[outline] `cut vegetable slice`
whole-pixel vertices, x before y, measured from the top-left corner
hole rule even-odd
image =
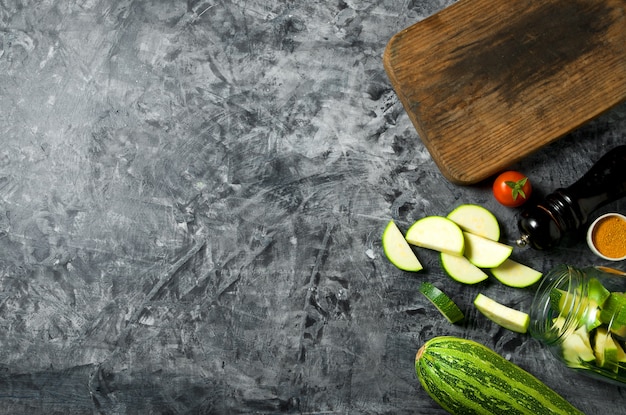
[[[597,278],[591,278],[587,284],[587,296],[589,300],[589,304],[587,305],[587,309],[583,319],[583,323],[589,331],[603,324],[600,318],[601,309],[610,295],[610,293]]]
[[[464,255],[475,265],[480,268],[494,268],[502,264],[511,254],[514,247],[504,244],[467,232],[463,232],[465,244]]]
[[[446,217],[454,222],[463,230],[486,238],[494,241],[498,241],[500,237],[500,228],[496,217],[488,210],[481,206],[473,204],[462,204],[455,209]]]
[[[587,296],[596,303],[601,308],[610,295],[610,293],[597,278],[590,278],[587,284],[588,290]]]
[[[402,270],[415,272],[423,269],[422,265],[418,259],[402,233],[393,220],[387,224],[382,236],[382,246],[385,254],[390,262],[400,269]]]
[[[519,333],[526,333],[530,322],[530,318],[528,314],[518,310],[511,308],[499,303],[492,299],[484,295],[479,293],[474,300],[474,305],[485,317],[504,328]]]
[[[596,332],[595,344],[594,351],[597,365],[608,369],[609,370],[617,372],[618,368],[618,346],[613,339],[610,333],[603,327],[599,327]]]
[[[563,357],[570,367],[580,367],[582,362],[590,362],[595,360],[594,352],[591,346],[588,333],[583,326],[568,336],[563,336],[562,351]]]
[[[405,237],[410,244],[430,249],[455,255],[462,255],[464,251],[465,240],[461,229],[452,221],[446,218],[439,216],[427,216],[415,222],[408,230]]]
[[[522,288],[530,286],[537,282],[542,277],[542,273],[527,266],[507,258],[503,263],[496,267],[491,269],[491,272],[497,280],[498,280],[503,284],[511,287]]]
[[[609,325],[610,331],[619,337],[626,338],[626,294],[617,292],[612,292],[604,303],[602,309],[601,309],[599,318],[602,323]]]
[[[441,313],[450,323],[456,323],[464,318],[464,314],[460,309],[446,294],[429,282],[423,282],[420,286],[419,290]]]
[[[576,328],[582,324],[582,318],[589,301],[587,298],[581,298],[580,296],[561,289],[553,288],[550,293],[550,302],[551,308],[561,316],[571,315],[578,322]]]
[[[602,284],[597,278],[591,278],[587,284],[587,290],[584,296],[580,286],[570,292],[559,289],[553,289],[550,294],[550,298],[551,306],[554,310],[563,315],[570,314],[579,322],[578,326],[585,325],[589,330],[603,323],[609,323],[603,319],[611,319],[613,311],[600,313],[600,309],[606,303],[610,303],[609,307],[617,307],[621,308],[624,304],[619,299],[608,301],[611,294]]]
[[[576,298],[577,296],[566,291],[557,288],[553,288],[550,292],[550,304],[552,309],[557,312],[561,315],[566,315],[571,313],[580,312],[579,310],[584,308],[581,303],[587,304],[587,301]],[[580,319],[580,315],[576,315],[576,320]]]
[[[462,256],[441,253],[440,256],[442,267],[451,278],[459,282],[466,284],[476,284],[488,278],[488,275],[479,268],[472,264],[466,257]]]
[[[588,296],[583,298],[579,290],[574,290],[570,292],[555,288],[550,291],[550,301],[551,307],[558,315],[563,316],[570,315],[576,322],[576,328],[583,326],[589,331],[603,323],[600,321],[600,310],[595,299]]]

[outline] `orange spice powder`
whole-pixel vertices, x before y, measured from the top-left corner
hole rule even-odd
[[[600,221],[596,226],[593,232],[592,238],[595,246],[600,253],[610,258],[620,258],[626,256],[626,221],[618,217],[612,216]]]

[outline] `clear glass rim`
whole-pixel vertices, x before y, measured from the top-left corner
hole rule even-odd
[[[571,301],[569,309],[557,314],[551,304],[551,293],[553,289],[557,288],[569,293],[567,295],[583,297],[587,295],[587,288],[583,281],[584,275],[580,269],[566,265],[558,265],[548,272],[542,280],[534,296],[531,306],[529,332],[533,337],[541,340],[549,345],[558,343],[574,331],[577,321],[575,317],[583,305],[582,301]],[[553,320],[559,317],[563,317],[563,325],[559,328],[554,325]]]

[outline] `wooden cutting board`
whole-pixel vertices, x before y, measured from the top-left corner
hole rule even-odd
[[[626,99],[626,0],[459,0],[458,2],[398,33],[388,42],[383,58],[385,69],[396,92],[423,142],[445,177],[455,184],[471,184],[486,179],[547,144],[556,140]]]

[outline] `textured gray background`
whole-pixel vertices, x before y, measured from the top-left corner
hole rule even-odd
[[[485,320],[470,305],[479,291],[527,312],[533,290],[508,289],[491,280],[478,286],[462,286],[444,275],[433,252],[417,251],[426,269],[418,274],[402,273],[386,261],[379,242],[386,222],[393,217],[403,230],[423,215],[444,214],[459,203],[479,203],[495,212],[502,225],[505,242],[515,240],[515,210],[500,207],[490,195],[489,182],[461,188],[443,180],[391,89],[380,58],[391,35],[452,3],[448,0],[141,1],[9,0],[0,3],[0,413],[91,414],[144,413],[444,414],[419,386],[412,364],[417,347],[433,336],[451,334],[479,340],[539,377],[586,413],[626,414],[623,403],[625,390],[569,373],[530,337],[502,330]],[[626,106],[622,106],[514,166],[530,175],[538,195],[572,183],[609,147],[626,141]],[[547,253],[515,249],[514,258],[544,271],[561,261],[576,265],[598,264],[582,242]],[[432,281],[450,294],[467,313],[465,324],[450,326],[416,291],[422,280]],[[623,200],[606,209],[626,211]]]

